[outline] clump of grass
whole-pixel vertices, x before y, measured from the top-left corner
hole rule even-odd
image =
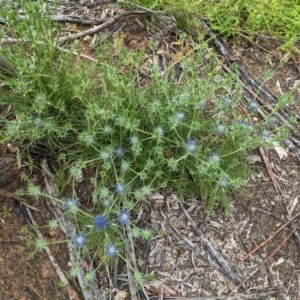
[[[299,52],[294,45],[299,39],[300,22],[299,21],[300,7],[298,1],[283,0],[270,0],[266,1],[256,0],[240,0],[238,1],[234,0],[218,1],[214,0],[208,1],[202,1],[158,0],[154,1],[150,0],[137,0],[132,2],[136,4],[144,5],[153,9],[162,10],[166,9],[172,12],[180,25],[185,28],[201,27],[201,23],[199,23],[199,17],[206,19],[214,30],[218,31],[223,37],[238,36],[246,36],[249,38],[255,38],[259,35],[264,34],[279,39],[283,41],[282,49],[286,51],[293,49]],[[122,2],[129,3],[127,0]]]
[[[95,167],[99,169],[99,177],[91,179],[94,187],[92,209],[86,210],[74,195],[64,200],[56,199],[63,204],[67,216],[73,219],[79,231],[72,239],[82,258],[87,250],[92,252],[100,265],[117,256],[121,256],[126,246],[126,240],[122,239],[120,233],[123,226],[130,229],[134,238],[152,238],[151,230],[135,227],[133,216],[140,203],[153,193],[167,188],[176,191],[180,197],[196,197],[206,202],[209,212],[219,206],[228,209],[230,196],[233,191],[239,191],[246,182],[248,168],[245,162],[245,157],[249,151],[277,139],[276,132],[272,136],[268,123],[251,124],[252,117],[257,113],[258,107],[253,105],[248,116],[241,114],[238,107],[242,105],[242,86],[235,75],[223,76],[217,58],[204,41],[196,50],[164,71],[156,61],[146,64],[150,56],[143,50],[131,52],[125,47],[119,49],[119,54],[112,56],[113,44],[103,39],[97,51],[98,65],[75,59],[73,54],[59,51],[52,24],[49,20],[47,6],[40,7],[39,3],[22,4],[25,14],[34,12],[35,18],[20,19],[12,8],[0,12],[5,17],[14,35],[21,41],[13,47],[0,50],[17,69],[16,77],[4,78],[7,89],[3,91],[0,104],[8,112],[1,119],[2,134],[8,141],[23,142],[29,147],[42,140],[57,156],[58,160],[68,172],[67,180],[74,187],[78,174]],[[27,193],[34,196],[42,195],[38,188],[30,183]],[[35,243],[37,250],[43,247],[45,241]],[[57,226],[53,219],[48,226]],[[141,83],[141,78],[146,75],[146,82]],[[157,50],[152,47],[150,54]]]

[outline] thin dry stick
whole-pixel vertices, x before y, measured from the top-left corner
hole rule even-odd
[[[263,261],[246,277],[229,295],[224,298],[224,300],[228,300],[230,298],[227,298],[231,296],[235,293],[233,292],[239,289],[239,288],[251,278],[261,269],[261,267],[275,255],[294,233],[295,229],[293,229],[289,235],[285,238],[273,252]]]
[[[97,25],[104,21],[102,20],[104,19],[92,19],[85,16],[83,17],[71,15],[52,15],[51,17],[52,21],[60,22],[77,23],[87,25]]]
[[[131,16],[138,15],[145,15],[150,13],[148,12],[132,12],[128,13],[125,13],[117,16],[113,18],[109,18],[107,21],[100,25],[90,29],[80,32],[72,34],[67,36],[61,37],[58,40],[58,42],[61,43],[72,40],[80,38],[85,36],[94,34],[110,26],[120,20]]]
[[[15,44],[19,42],[19,40],[14,38],[3,38],[0,40],[1,44],[2,44],[6,45],[5,44],[9,45],[11,44]]]
[[[277,178],[275,176],[271,166],[270,163],[269,159],[266,153],[266,150],[262,147],[260,147],[259,150],[265,165],[270,178],[277,193],[279,189],[280,191],[280,187]]]
[[[133,300],[138,300],[136,296],[135,290],[133,286],[133,282],[134,280],[132,275],[132,271],[130,270],[130,266],[127,265],[127,270],[128,282],[131,298]],[[126,253],[126,259],[128,262],[131,261],[131,258],[128,251]]]
[[[88,56],[84,54],[80,54],[75,51],[71,51],[67,49],[65,49],[61,47],[57,47],[59,50],[64,52],[73,54],[74,55],[79,56],[83,58],[91,61],[97,63],[98,61],[98,60],[92,57]]]
[[[265,289],[267,290],[253,291],[248,291],[244,293],[239,293],[232,296],[227,299],[230,300],[247,300],[247,299],[251,300],[256,299],[258,300],[263,299],[267,299],[272,296],[275,296],[282,292],[281,290],[277,289]],[[164,300],[222,300],[222,297],[216,296],[212,296],[192,297],[180,297],[166,296],[165,295]]]
[[[63,217],[62,208],[60,204],[56,201],[50,197],[59,198],[57,188],[54,183],[54,176],[50,171],[46,159],[44,159],[41,164],[42,170],[44,177],[47,192],[50,196],[49,201],[52,205],[48,204],[48,208],[59,221],[60,227],[66,236],[70,239],[76,232],[76,228],[74,224],[67,218]],[[91,281],[89,284],[89,289],[86,288],[86,281],[84,275],[83,269],[79,268],[77,276],[78,280],[84,299],[102,299],[100,291],[96,280]],[[72,243],[68,243],[69,254],[70,260],[74,266],[76,264],[77,251]],[[92,268],[92,266],[89,267]]]
[[[168,224],[171,228],[172,229],[171,231],[174,236],[183,240],[188,247],[194,252],[192,253],[196,253],[205,260],[209,261],[209,264],[215,268],[219,269],[220,267],[220,266],[215,260],[211,259],[208,260],[201,252],[197,246],[189,239],[181,234],[180,231],[169,222],[169,224]],[[159,207],[159,211],[161,215],[164,219],[165,221],[169,221],[168,220],[166,216],[160,208]]]
[[[50,249],[46,244],[44,248],[49,258],[59,277],[62,282],[66,282],[66,288],[69,295],[69,298],[72,300],[80,300],[80,297],[70,284],[67,279],[60,267],[56,261],[56,260],[52,254]],[[37,236],[40,240],[45,240],[41,232],[39,231],[38,226],[29,210],[28,209],[28,214],[31,220],[33,226],[32,227],[35,232]]]
[[[247,259],[254,253],[261,248],[269,241],[274,237],[281,231],[297,218],[300,216],[300,212],[293,217],[286,223],[275,231],[273,234],[259,245],[256,247],[254,249],[241,259],[243,261]]]
[[[128,241],[128,250],[126,256],[127,256],[127,260],[131,260],[132,263],[135,269],[138,270],[138,266],[137,266],[134,248],[133,237],[132,239],[131,229],[129,224],[126,224],[126,229]],[[134,289],[132,286],[132,282],[134,282],[130,279],[132,278],[132,273],[129,266],[127,266],[127,270],[128,276],[131,295],[135,299],[136,297]],[[151,300],[150,299],[142,283],[140,286],[146,299],[149,300]]]
[[[135,268],[136,268],[135,254],[134,252],[133,241],[132,239],[130,225],[128,224],[126,224],[126,229],[128,240],[127,244],[128,248],[126,252],[126,260],[131,263],[127,264],[126,263],[127,269],[128,283],[130,291],[131,297],[132,298],[130,299],[137,300],[137,298],[135,290],[133,286],[133,277],[131,267],[130,269],[132,262]]]
[[[298,232],[297,231],[297,227],[293,224],[292,223],[291,228],[295,228],[295,230],[294,237],[296,245],[298,249],[299,255],[300,253],[300,237]],[[286,205],[286,209],[289,217],[290,219],[293,211],[293,210],[295,207],[293,209],[292,207],[290,211]]]
[[[211,243],[202,232],[195,223],[194,221],[189,214],[184,208],[182,203],[179,203],[182,210],[190,223],[207,248],[210,253],[215,259],[222,268],[223,272],[234,282],[238,284],[239,283],[243,282],[242,279],[241,275],[236,271],[234,271],[230,264],[227,261],[214,247]]]
[[[105,267],[107,275],[107,280],[108,278],[109,285],[111,288],[109,290],[109,300],[113,299],[112,298],[113,284],[110,274],[109,266],[106,264]]]
[[[20,203],[21,204],[32,210],[37,211],[38,211],[40,210],[32,206],[27,204],[24,199],[19,197],[13,193],[10,192],[3,189],[0,189],[0,196],[10,198],[12,198],[19,201]]]

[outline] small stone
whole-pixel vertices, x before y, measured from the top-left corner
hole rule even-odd
[[[164,196],[158,193],[156,193],[154,194],[149,196],[149,200],[160,201],[164,200]]]

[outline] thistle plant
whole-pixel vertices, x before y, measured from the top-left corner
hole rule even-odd
[[[235,191],[239,191],[246,182],[248,169],[244,159],[249,151],[282,138],[286,128],[276,127],[276,131],[263,121],[252,124],[252,117],[256,115],[260,105],[254,99],[247,117],[239,112],[239,104],[243,105],[242,86],[236,76],[227,74],[226,79],[220,70],[217,57],[204,41],[176,67],[171,62],[166,72],[157,72],[161,67],[155,60],[147,66],[147,78],[145,84],[141,84],[141,71],[150,55],[144,50],[132,52],[124,46],[117,57],[111,57],[113,43],[103,39],[97,51],[98,64],[74,59],[72,52],[59,52],[57,46],[57,39],[52,30],[52,24],[47,17],[47,8],[40,10],[40,3],[22,4],[24,12],[35,12],[35,18],[20,19],[12,1],[11,6],[0,11],[14,34],[21,42],[12,48],[0,49],[18,71],[15,77],[4,79],[8,89],[3,91],[0,101],[0,106],[10,108],[1,119],[1,135],[11,142],[24,142],[29,147],[42,140],[57,157],[67,182],[75,189],[78,175],[87,170],[99,169],[99,175],[92,179],[94,200],[92,208],[85,210],[81,199],[72,196],[57,200],[63,205],[65,215],[73,220],[77,227],[77,234],[70,239],[83,257],[84,251],[90,251],[100,265],[113,258],[122,256],[127,244],[121,234],[123,228],[131,230],[134,238],[150,239],[154,233],[148,229],[138,228],[134,223],[134,215],[141,201],[147,201],[147,197],[156,191],[171,189],[183,199],[192,197],[206,202],[209,212],[219,206],[228,209],[229,195]],[[26,192],[33,196],[41,196],[41,190],[30,183]],[[274,125],[274,116],[270,115],[268,120]],[[36,244],[39,249],[44,241]],[[149,52],[156,52],[152,47]],[[71,47],[77,48],[75,42]]]
[[[157,71],[160,66],[153,62],[149,66],[148,83],[138,88],[140,78],[139,69],[147,54],[143,51],[130,52],[125,48],[121,49],[118,59],[110,56],[112,44],[104,40],[98,50],[98,65],[82,61],[74,63],[73,54],[57,51],[56,38],[51,32],[52,25],[47,18],[47,6],[40,10],[40,5],[31,4],[23,4],[23,12],[36,10],[36,20],[28,19],[15,23],[18,15],[12,8],[1,11],[17,37],[25,41],[10,49],[1,49],[18,70],[16,77],[6,79],[6,84],[11,87],[11,91],[4,91],[1,101],[2,106],[10,105],[12,108],[6,118],[2,118],[2,124],[9,141],[26,141],[29,146],[42,140],[51,150],[63,158],[64,167],[69,169],[70,181],[74,181],[79,172],[98,165],[100,169],[100,176],[94,184],[96,197],[100,204],[112,196],[114,203],[121,203],[138,195],[140,199],[152,192],[166,187],[175,189],[181,196],[202,197],[208,201],[210,210],[219,204],[227,208],[228,202],[219,199],[226,199],[223,188],[219,189],[219,180],[224,174],[228,181],[228,192],[232,192],[231,180],[245,180],[246,168],[240,168],[248,151],[258,147],[274,136],[267,124],[258,124],[250,125],[252,115],[255,115],[260,107],[255,99],[248,104],[250,113],[248,119],[239,113],[238,106],[242,99],[241,84],[234,75],[223,76],[217,67],[217,60],[214,54],[203,41],[196,53],[182,62],[181,81],[178,85],[178,70],[171,66],[165,76],[158,75]],[[275,116],[270,115],[268,119],[273,125]],[[198,68],[202,69],[203,76],[199,76]],[[34,27],[38,21],[42,26]],[[204,56],[211,58],[205,62]]]

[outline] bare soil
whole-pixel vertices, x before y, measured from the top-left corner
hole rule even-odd
[[[137,221],[162,234],[158,235],[147,245],[143,240],[136,243],[137,264],[142,271],[155,277],[154,281],[145,282],[144,288],[153,299],[174,299],[179,296],[186,297],[181,299],[224,299],[232,293],[237,296],[227,299],[284,299],[295,300],[300,299],[300,266],[299,223],[299,218],[286,227],[246,260],[241,260],[247,253],[266,240],[292,217],[300,213],[300,166],[289,150],[284,148],[286,155],[281,159],[275,150],[266,150],[273,171],[279,183],[280,189],[276,191],[258,151],[248,155],[255,173],[249,177],[248,185],[240,195],[233,195],[230,214],[225,215],[223,211],[217,211],[208,217],[203,201],[192,199],[177,199],[176,194],[154,195],[144,202]],[[58,288],[59,278],[46,253],[38,252],[32,260],[27,259],[32,249],[26,246],[26,237],[20,233],[21,228],[30,225],[20,209],[20,203],[14,199],[0,194],[0,300],[70,299],[65,288]],[[291,89],[299,79],[299,57],[292,55],[286,57],[279,49],[280,43],[270,39],[264,39],[255,44],[245,41],[238,45],[230,43],[237,56],[254,76],[260,79],[266,70],[273,69],[275,74],[265,84],[277,96]],[[0,150],[0,189],[14,193],[24,185],[20,178],[21,172],[29,172],[19,168],[17,162],[17,154],[10,151],[7,145],[2,145]],[[126,21],[126,25],[122,30],[126,36],[124,40],[130,49],[145,48],[151,37],[145,19],[135,17]],[[103,299],[131,299],[127,291],[126,274],[120,269],[116,286],[111,287],[104,271],[98,279],[100,289],[103,293]],[[40,210],[31,212],[41,226],[52,217],[43,200],[31,200],[30,204]],[[54,256],[66,274],[70,266],[66,247],[51,247]],[[105,9],[112,11],[113,7],[99,5],[71,13],[105,16]],[[158,28],[156,34],[158,38],[164,37],[170,41],[176,42],[176,31],[169,23],[164,30]],[[228,263],[229,273],[225,273],[223,266],[208,249],[209,244],[213,246],[219,256]],[[48,239],[61,238],[61,232],[45,233]],[[81,193],[88,195],[90,191],[90,185],[80,184]],[[32,179],[42,183],[42,175],[34,173]],[[243,279],[249,277],[238,290],[239,275]],[[77,282],[73,281],[71,286],[81,295]],[[291,111],[299,111],[297,102]],[[259,265],[269,257],[269,259],[254,273]],[[11,213],[6,214],[7,209],[11,209]],[[189,221],[184,211],[191,217]],[[272,252],[278,248],[277,253]]]
[[[23,212],[19,202],[11,197],[3,197],[3,193],[0,193],[0,224],[1,228],[0,237],[0,299],[7,300],[26,299],[68,299],[64,290],[58,287],[59,279],[46,253],[42,252],[38,253],[34,258],[29,260],[29,256],[32,251],[26,244],[26,236],[20,233],[23,227],[30,227],[28,221],[22,213]],[[0,147],[0,189],[11,192],[15,192],[23,186],[20,177],[20,171],[17,164],[16,154],[9,151],[5,144]],[[35,213],[41,221],[49,220],[49,213],[42,203],[32,203],[37,209],[41,209]],[[69,259],[62,250],[57,256],[57,260],[66,265]]]

